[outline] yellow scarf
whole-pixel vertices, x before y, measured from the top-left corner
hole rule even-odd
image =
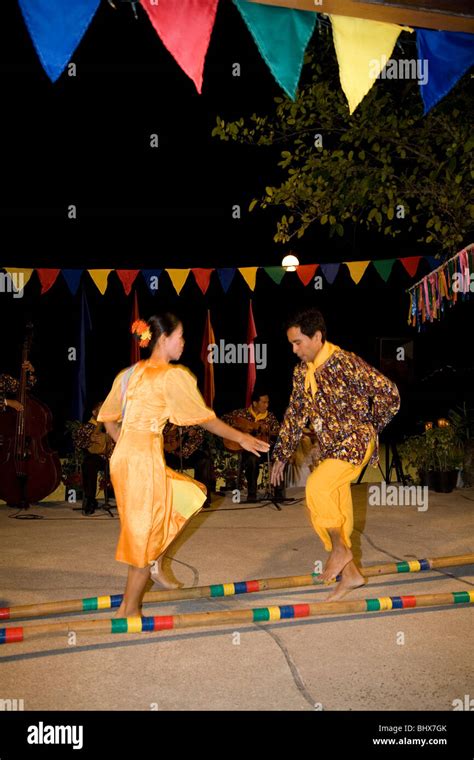
[[[263,413],[255,413],[252,406],[251,405],[248,409],[248,410],[253,417],[254,417],[255,421],[258,421],[266,418],[268,414],[268,411],[267,411]]]
[[[317,385],[315,377],[315,370],[327,361],[334,352],[340,350],[339,346],[333,344],[326,341],[325,342],[319,352],[316,356],[313,362],[306,362],[307,369],[305,377],[305,390],[306,392],[310,387],[313,399],[317,391]]]

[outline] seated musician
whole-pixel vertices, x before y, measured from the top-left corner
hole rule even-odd
[[[274,443],[279,433],[280,425],[274,414],[269,411],[269,395],[261,391],[254,391],[251,397],[251,405],[246,409],[237,409],[221,418],[232,426],[250,433],[261,439]],[[253,503],[257,501],[257,485],[259,473],[259,466],[263,459],[247,451],[242,451],[242,465],[244,469],[248,486],[247,503]]]
[[[105,431],[104,423],[100,423],[96,420],[103,402],[99,402],[92,410],[92,416],[88,423],[80,426],[73,435],[74,444],[77,448],[84,449],[84,456],[82,464],[83,498],[83,514],[92,515],[99,505],[96,499],[98,473],[105,470],[105,460],[110,458],[115,444]]]
[[[166,464],[174,470],[179,470],[182,462],[183,469],[194,468],[194,478],[205,485],[207,489],[207,497],[202,508],[209,508],[211,504],[211,492],[213,484],[213,471],[211,455],[205,439],[205,430],[199,425],[178,427],[168,421],[163,431],[165,456]]]
[[[23,405],[18,401],[7,397],[17,393],[19,386],[19,380],[5,373],[0,375],[0,412],[4,412],[7,408],[11,408],[17,411],[22,411]],[[33,365],[28,361],[26,361],[23,366],[27,371],[27,390],[30,390],[36,382],[35,371]]]

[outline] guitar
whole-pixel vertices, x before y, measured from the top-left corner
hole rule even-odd
[[[251,435],[265,442],[270,442],[269,424],[265,420],[251,421],[242,417],[236,420],[231,426],[243,432]],[[243,447],[238,443],[224,438],[223,441],[225,448],[229,451],[233,452],[244,451]]]

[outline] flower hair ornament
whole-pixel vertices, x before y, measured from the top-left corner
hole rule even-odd
[[[139,346],[143,348],[147,347],[152,337],[150,329],[148,324],[143,320],[137,320],[132,323],[131,333],[140,341]]]

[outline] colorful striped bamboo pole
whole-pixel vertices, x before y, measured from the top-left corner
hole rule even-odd
[[[304,575],[272,578],[179,589],[155,591],[145,594],[144,600],[145,604],[200,598],[212,598],[284,588],[296,588],[321,584],[316,573]],[[37,617],[73,612],[85,612],[118,608],[122,601],[122,594],[113,595],[18,606],[10,608],[0,608],[0,620],[8,620]],[[402,573],[422,572],[442,568],[474,564],[474,553],[436,558],[407,561],[369,566],[361,569],[362,575],[368,578],[378,576]]]
[[[13,627],[0,629],[0,644],[14,643],[48,634],[65,634],[87,632],[111,634],[116,633],[142,633],[158,631],[211,626],[271,622],[329,615],[352,614],[382,611],[404,610],[412,608],[432,607],[474,603],[474,590],[414,596],[402,596],[384,597],[361,600],[274,606],[251,609],[239,609],[182,614],[171,616],[159,616],[82,620],[78,620],[73,623],[65,622],[35,624],[24,627]]]

